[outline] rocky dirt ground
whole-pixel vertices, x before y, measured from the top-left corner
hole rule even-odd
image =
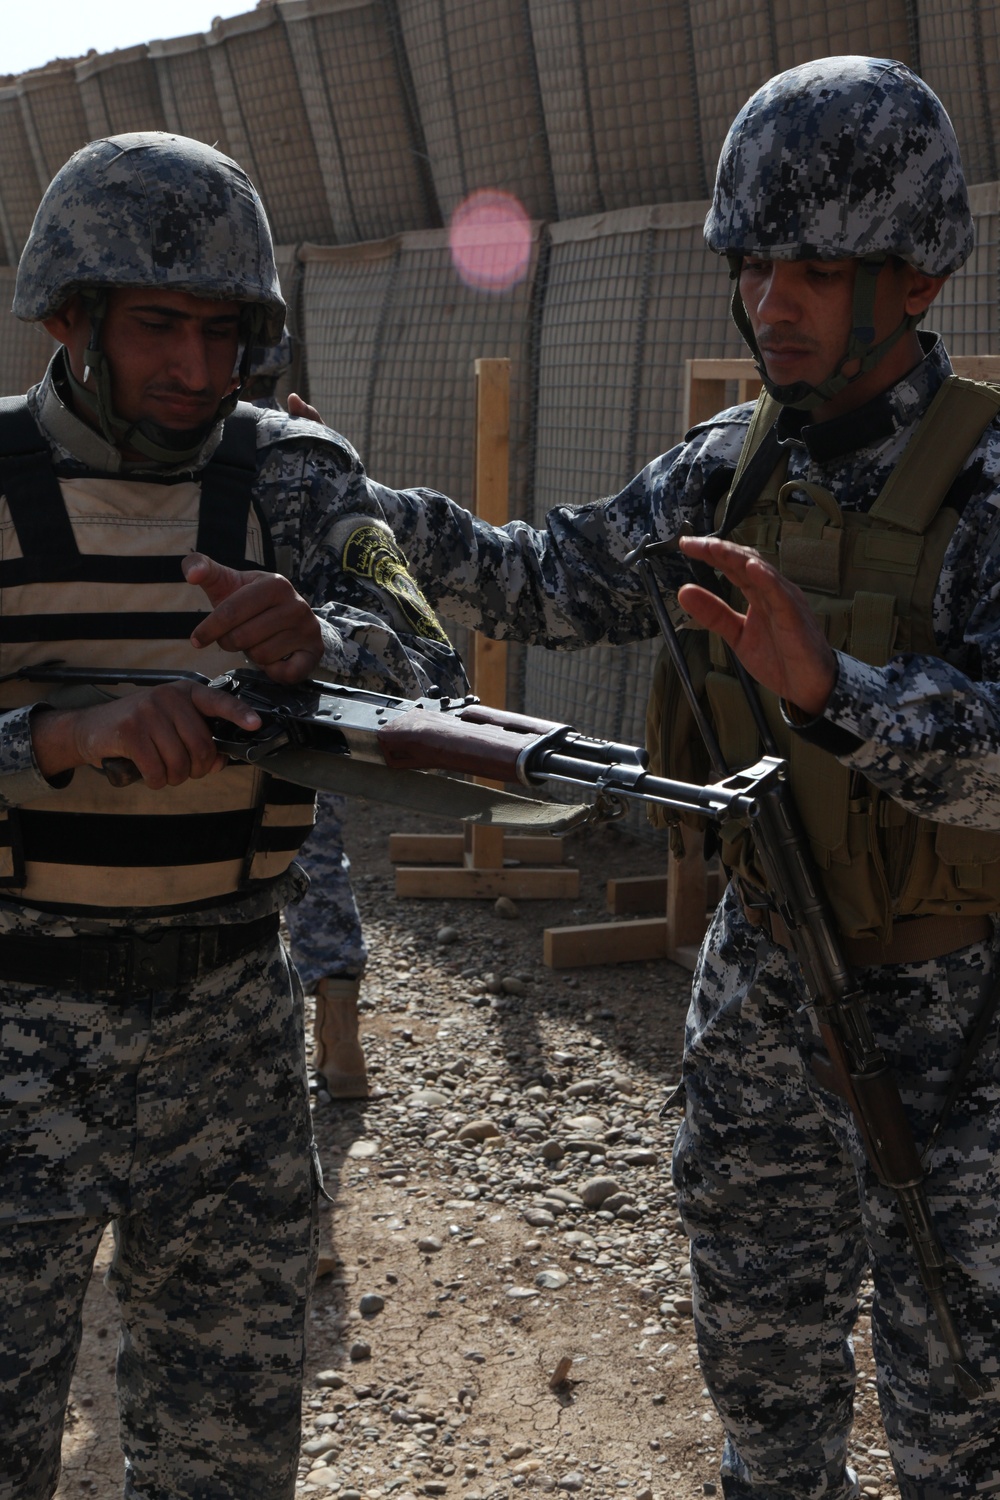
[[[668,1177],[676,1115],[659,1113],[678,1069],[689,975],[665,961],[556,972],[542,965],[542,928],[602,919],[608,877],[658,872],[664,853],[613,827],[575,837],[568,849],[583,878],[578,901],[517,903],[518,916],[501,918],[491,901],[446,902],[398,899],[387,854],[389,832],[420,827],[404,815],[355,803],[346,830],[371,957],[363,993],[363,1028],[374,1096],[365,1104],[316,1103],[317,1134],[332,1203],[323,1214],[323,1255],[312,1306],[299,1493],[348,1500],[444,1496],[459,1500],[497,1500],[520,1491],[645,1500],[686,1500],[717,1493],[721,1428],[699,1373],[692,1329],[687,1252]],[[64,1447],[64,1473],[57,1500],[109,1500],[121,1491],[112,1376],[116,1337],[112,1304],[101,1282],[102,1254],[92,1283]],[[867,1497],[896,1497],[875,1395],[867,1315],[856,1336],[860,1381],[852,1451]]]

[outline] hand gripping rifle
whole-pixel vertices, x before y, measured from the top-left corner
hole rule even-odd
[[[972,1371],[946,1299],[943,1274],[950,1263],[934,1227],[924,1186],[922,1165],[892,1070],[873,1033],[864,1000],[845,959],[837,924],[824,892],[786,777],[783,773],[759,788],[758,815],[750,824],[755,850],[776,911],[787,928],[827,1053],[821,1061],[834,1089],[847,1100],[871,1165],[879,1181],[895,1193],[923,1284],[947,1347],[958,1387],[970,1401],[988,1391]],[[707,749],[714,775],[721,780],[731,776],[713,727],[701,704],[651,560],[677,550],[675,540],[653,543],[648,536],[625,560],[639,571],[674,666]],[[730,650],[729,662],[741,685],[767,756],[778,755],[753,679]]]
[[[566,832],[584,822],[621,816],[629,799],[658,803],[672,810],[720,819],[756,817],[762,790],[777,777],[781,763],[768,758],[713,785],[702,786],[650,775],[646,750],[584,736],[568,725],[486,707],[474,697],[450,698],[433,691],[413,701],[316,680],[283,687],[253,669],[237,669],[213,680],[194,672],[71,668],[52,662],[14,672],[9,678],[55,684],[62,692],[51,697],[65,707],[85,707],[107,696],[93,690],[125,683],[145,687],[185,679],[231,693],[260,716],[261,726],[250,732],[219,718],[209,721],[217,747],[233,762],[250,763],[282,779],[310,788],[370,797],[453,819],[552,833]],[[596,803],[582,807],[548,803],[427,772],[450,772],[535,788],[557,783],[596,792]],[[126,786],[140,778],[133,761],[108,757],[101,766],[113,785]]]

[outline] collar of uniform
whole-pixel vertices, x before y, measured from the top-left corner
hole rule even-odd
[[[29,409],[55,451],[56,463],[63,462],[100,473],[139,478],[165,479],[190,473],[206,463],[221,441],[223,424],[218,422],[205,442],[195,463],[187,462],[177,466],[125,463],[118,449],[106,441],[101,433],[77,416],[69,405],[63,365],[64,354],[60,348],[53,357],[41,382],[27,393]]]
[[[822,423],[809,422],[810,413],[787,407],[782,409],[774,426],[780,443],[804,447],[812,460],[818,463],[828,463],[864,448],[879,445],[910,425],[922,415],[945,380],[954,372],[939,334],[920,332],[919,337],[924,352],[922,360],[895,385],[856,409]]]

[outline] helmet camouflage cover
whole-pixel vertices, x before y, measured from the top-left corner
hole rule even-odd
[[[40,321],[57,311],[72,293],[114,288],[167,287],[211,299],[232,300],[261,309],[254,342],[276,345],[282,336],[285,308],[278,282],[269,227],[260,198],[243,168],[222,153],[194,139],[160,132],[140,132],[98,139],[81,148],[57,173],[43,197],[18,267],[13,312],[24,321]]]
[[[809,62],[777,75],[756,92],[737,115],[722,149],[712,205],[705,221],[705,239],[715,252],[732,256],[760,255],[776,259],[862,258],[875,255],[896,255],[928,275],[943,276],[960,268],[973,248],[973,226],[957,140],[945,109],[930,87],[898,61],[857,56],[835,56]]]

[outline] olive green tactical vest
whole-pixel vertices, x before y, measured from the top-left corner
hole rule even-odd
[[[787,454],[781,460],[751,511],[729,534],[734,541],[752,547],[803,590],[832,647],[878,667],[899,651],[937,655],[932,622],[933,600],[944,557],[959,516],[942,501],[1000,406],[1000,389],[953,377],[940,389],[880,495],[867,513],[842,512],[832,494],[816,484],[786,480]],[[894,918],[919,915],[969,915],[1000,911],[1000,834],[931,821],[911,814],[859,774],[789,730],[774,695],[759,691],[780,754],[788,759],[792,790],[841,931],[846,937],[873,936],[888,942]],[[697,688],[708,707],[727,762],[734,769],[753,763],[762,752],[752,717],[719,637],[691,628],[681,637]],[[674,671],[664,651],[657,665],[647,713],[647,741],[654,769],[674,777],[705,782],[711,770]],[[723,863],[750,887],[764,888],[745,826],[730,823],[721,829]],[[777,415],[779,406],[764,393],[754,413],[729,495]],[[728,496],[721,501],[715,524],[723,527]],[[739,609],[746,601],[732,588],[727,597]]]

